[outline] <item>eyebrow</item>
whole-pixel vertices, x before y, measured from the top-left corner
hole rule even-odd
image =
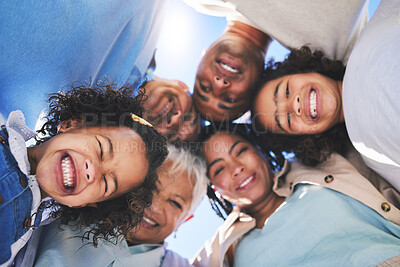
[[[240,143],[244,142],[240,140],[239,140],[235,142],[232,146],[229,151],[229,154],[231,154],[233,150],[236,146],[237,145]]]
[[[210,164],[207,168],[207,173],[208,173],[211,167],[218,162],[222,160],[222,158],[217,158],[219,159],[216,159],[210,163]],[[237,144],[244,142],[240,140],[239,140],[235,142],[231,147],[229,151],[229,154],[231,154],[233,149],[234,149],[236,145],[239,145]]]
[[[113,155],[113,145],[109,137],[105,136],[105,137],[108,141],[109,145],[109,154],[111,158]]]
[[[277,85],[275,90],[274,93],[274,101],[276,108],[274,115],[275,121],[277,125],[283,132],[287,132],[282,126],[279,120],[279,118],[277,110],[277,102],[276,98],[278,91],[280,84],[281,86],[282,81],[280,81]]]

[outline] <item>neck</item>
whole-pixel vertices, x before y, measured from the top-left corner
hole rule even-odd
[[[268,35],[261,31],[247,24],[237,21],[228,21],[224,34],[232,34],[240,36],[248,40],[254,44],[262,53],[264,58],[265,58],[267,50],[272,40]]]
[[[36,173],[36,169],[38,164],[40,152],[42,145],[39,145],[39,146],[27,148],[28,158],[28,159],[30,166],[30,173],[31,175],[35,175]],[[39,181],[39,179],[37,179],[37,181],[39,185],[40,190],[42,199],[49,196],[41,187]]]
[[[30,166],[30,174],[36,174],[36,169],[38,161],[37,162],[36,152],[36,148],[38,147],[29,147],[28,149],[27,147],[28,159]]]
[[[255,205],[250,208],[244,209],[245,213],[246,213],[252,216],[256,221],[256,228],[262,229],[265,223],[265,220],[276,211],[276,210],[285,200],[285,198],[279,196],[274,193],[272,193],[262,201],[259,203]]]

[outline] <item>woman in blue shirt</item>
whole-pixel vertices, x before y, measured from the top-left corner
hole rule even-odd
[[[235,207],[213,240],[207,243],[194,260],[196,266],[221,266],[225,262],[237,266],[374,266],[386,261],[400,262],[400,211],[392,204],[346,160],[338,154],[334,154],[324,163],[313,168],[304,166],[296,162],[286,164],[281,172],[274,173],[270,170],[276,163],[271,155],[262,155],[254,142],[254,136],[249,135],[247,130],[241,136],[238,131],[239,125],[226,131],[215,131],[208,135],[202,144],[202,148],[207,165],[208,175],[219,198],[216,205],[228,207],[233,204]],[[225,209],[228,215],[230,209]]]

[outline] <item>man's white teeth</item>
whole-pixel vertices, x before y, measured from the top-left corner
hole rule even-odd
[[[152,226],[155,226],[156,224],[157,223],[152,220],[146,217],[143,217],[143,220],[147,223]]]
[[[63,180],[64,186],[69,187],[73,187],[74,185],[73,175],[72,172],[71,167],[72,163],[70,157],[68,156],[66,157],[64,157],[61,161],[62,172],[63,176]]]
[[[315,90],[311,90],[310,97],[310,110],[311,116],[313,119],[317,117],[318,113],[317,115],[317,105],[316,92]]]
[[[240,71],[238,70],[233,67],[221,62],[220,65],[221,63],[221,65],[224,69],[233,73],[237,73]]]
[[[162,115],[169,109],[172,104],[171,101],[168,101],[166,106],[161,110],[160,115]]]
[[[253,178],[253,176],[251,176],[244,181],[242,182],[244,183],[240,184],[239,188],[242,188],[246,186]]]

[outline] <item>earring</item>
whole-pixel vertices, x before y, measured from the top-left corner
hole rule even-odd
[[[62,127],[61,124],[61,122],[57,127],[57,132],[58,134],[61,127]]]
[[[176,239],[176,235],[177,231],[175,229],[174,231],[174,239]]]

